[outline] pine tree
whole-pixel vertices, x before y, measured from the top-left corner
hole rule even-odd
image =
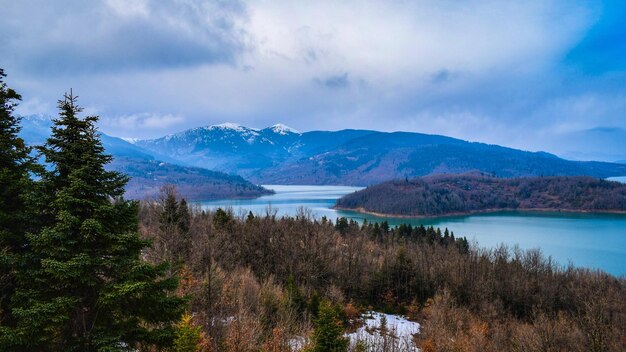
[[[171,185],[167,185],[161,188],[161,195],[162,210],[159,223],[160,226],[162,246],[164,250],[166,260],[172,263],[177,267],[184,260],[189,257],[189,253],[191,248],[190,228],[191,224],[191,218],[186,200],[182,199],[179,202],[177,192],[175,186]]]
[[[13,329],[17,321],[12,312],[12,306],[11,302],[16,288],[16,272],[24,269],[27,263],[24,255],[27,248],[26,232],[35,231],[37,225],[34,216],[36,209],[35,184],[31,178],[31,174],[39,171],[34,159],[30,154],[31,150],[18,135],[20,131],[19,118],[13,115],[17,101],[21,100],[20,95],[6,85],[4,81],[5,73],[0,67],[0,350],[7,350],[11,340],[16,338]]]
[[[296,313],[300,315],[303,314],[306,308],[306,301],[300,289],[296,283],[292,274],[288,278],[286,289],[286,294],[289,301],[290,306],[294,309]]]
[[[196,352],[206,350],[205,346],[206,340],[202,331],[201,327],[194,326],[192,319],[192,316],[187,313],[183,315],[183,316],[177,328],[173,351],[176,352]]]
[[[343,336],[343,330],[341,322],[336,311],[330,302],[326,301],[322,301],[319,308],[318,317],[315,321],[315,327],[313,335],[314,344],[313,351],[316,352],[338,352],[347,351],[349,342],[347,338]]]
[[[140,260],[141,251],[148,245],[138,236],[137,203],[122,199],[126,177],[116,172],[106,171],[105,166],[112,158],[106,155],[95,126],[98,117],[78,118],[81,109],[76,105],[76,98],[71,93],[59,101],[60,117],[55,120],[51,135],[42,151],[53,170],[44,175],[43,182],[50,199],[48,212],[53,216],[39,234],[28,236],[38,265],[21,277],[16,297],[18,308],[14,309],[21,335],[25,340],[22,348],[26,350],[77,351],[132,350],[140,344],[171,345],[174,337],[174,323],[181,316],[182,300],[170,294],[176,288],[177,282],[174,278],[164,278],[165,265],[154,266]]]

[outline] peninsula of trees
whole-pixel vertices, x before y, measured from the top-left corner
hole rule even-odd
[[[626,212],[626,184],[589,177],[563,177],[557,176],[547,177],[498,178],[482,174],[465,174],[463,175],[439,175],[407,180],[396,180],[382,183],[345,196],[337,201],[337,208],[355,210],[363,212],[399,216],[423,217],[457,215],[510,210],[592,212]]]

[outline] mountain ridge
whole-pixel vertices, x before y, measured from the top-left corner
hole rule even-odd
[[[478,171],[505,177],[554,175],[559,176],[592,176],[601,178],[626,175],[626,166],[615,163],[587,161],[570,161],[544,151],[534,152],[520,150],[497,145],[467,141],[446,136],[411,132],[384,132],[369,130],[348,129],[336,131],[312,131],[300,133],[290,128],[273,128],[281,124],[261,129],[250,128],[237,124],[222,124],[191,129],[163,137],[136,141],[137,145],[150,151],[162,154],[187,164],[236,174],[260,184],[336,184],[365,186],[393,179],[444,173],[460,173]],[[229,128],[214,128],[222,125]]]

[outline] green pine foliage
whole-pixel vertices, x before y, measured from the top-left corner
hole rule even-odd
[[[19,123],[20,119],[13,114],[14,109],[21,97],[4,82],[5,72],[0,68],[0,350],[6,350],[5,346],[15,339],[16,318],[12,311],[12,302],[16,288],[16,272],[26,266],[25,255],[27,248],[26,232],[35,231],[37,224],[34,216],[38,197],[35,196],[35,185],[30,176],[40,171],[31,154],[31,150],[18,135],[20,128]]]
[[[185,199],[178,200],[178,195],[173,185],[165,185],[161,190],[162,209],[159,220],[161,236],[159,245],[166,251],[165,257],[167,261],[173,264],[173,270],[178,269],[182,263],[183,259],[190,255],[191,247],[190,229],[191,223],[191,217],[188,205]]]
[[[293,275],[290,275],[287,281],[286,292],[291,308],[293,308],[300,317],[305,311],[307,307],[306,300],[300,289],[296,283]]]
[[[13,312],[18,322],[14,350],[100,351],[134,350],[140,345],[171,346],[175,335],[175,323],[181,315],[183,301],[172,294],[177,286],[177,279],[164,276],[166,265],[155,266],[141,260],[141,252],[148,244],[138,236],[137,203],[122,199],[127,177],[104,169],[112,157],[105,154],[95,126],[98,117],[78,118],[81,109],[76,105],[76,98],[71,93],[59,101],[60,116],[55,121],[51,136],[41,151],[52,168],[41,177],[48,206],[42,210],[47,216],[42,231],[28,235],[33,266],[20,273]]]
[[[190,314],[184,314],[177,328],[174,344],[173,352],[196,352],[202,349],[200,347],[203,336],[202,335],[201,327],[194,326]]]
[[[348,350],[349,340],[343,336],[343,327],[337,311],[330,301],[322,301],[320,305],[317,319],[315,321],[315,329],[313,335],[314,345],[313,352],[340,352]]]

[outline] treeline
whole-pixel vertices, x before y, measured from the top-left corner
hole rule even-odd
[[[414,338],[416,345],[427,351],[617,351],[626,349],[626,281],[601,272],[559,266],[537,250],[523,251],[517,248],[483,249],[468,245],[467,241],[446,230],[404,225],[392,229],[386,224],[359,223],[342,218],[334,222],[324,218],[317,220],[305,211],[294,217],[278,218],[274,213],[238,215],[219,209],[212,213],[177,201],[170,188],[159,202],[142,203],[140,214],[142,234],[155,245],[145,253],[147,261],[167,260],[175,263],[173,270],[183,276],[182,292],[189,295],[194,325],[203,331],[204,343],[209,350],[230,351],[291,351],[295,340],[314,349],[319,323],[320,301],[334,309],[336,322],[349,331],[358,324],[359,313],[369,309],[403,314],[422,323],[422,332]],[[390,351],[397,350],[391,346],[371,350]]]
[[[500,210],[545,210],[568,211],[590,211],[594,212],[611,211],[626,212],[626,184],[588,177],[561,177],[557,176],[545,177],[497,178],[481,174],[466,174],[464,175],[439,175],[407,180],[398,180],[382,183],[345,196],[337,201],[337,207],[384,214],[407,216],[436,216]]]

